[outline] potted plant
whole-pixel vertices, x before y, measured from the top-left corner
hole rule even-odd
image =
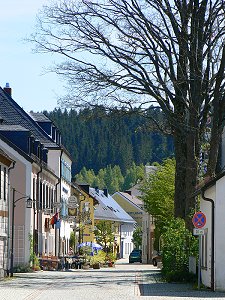
[[[104,253],[106,252],[99,250],[101,251],[99,251],[90,258],[90,264],[92,265],[93,269],[100,269],[100,266],[104,264],[106,254]]]
[[[90,255],[92,250],[91,247],[87,246],[84,246],[82,249],[83,256],[84,258],[84,262],[82,268],[85,269],[89,269],[90,267]]]
[[[106,261],[109,267],[113,267],[116,260],[116,255],[113,253],[110,252],[106,254]]]

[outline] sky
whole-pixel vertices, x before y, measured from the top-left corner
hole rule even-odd
[[[44,110],[51,111],[58,107],[57,100],[58,96],[62,96],[66,93],[63,87],[65,83],[54,73],[49,73],[45,74],[44,70],[52,65],[57,58],[49,54],[39,54],[31,52],[34,45],[23,40],[30,36],[34,31],[38,10],[41,9],[43,4],[48,4],[50,0],[2,0],[0,8],[0,39],[1,43],[0,52],[0,85],[3,89],[8,82],[12,90],[12,98],[26,111],[40,112]]]

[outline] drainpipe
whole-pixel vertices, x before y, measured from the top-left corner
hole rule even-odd
[[[10,256],[11,258],[10,251],[10,210],[11,206],[10,199],[10,171],[15,168],[16,161],[12,161],[13,165],[12,166],[8,168],[8,199],[8,218],[7,227],[8,225],[7,232],[7,276],[9,276],[10,264]]]
[[[40,202],[40,174],[42,171],[42,162],[40,162],[40,170],[37,174],[37,188],[36,193],[37,197],[36,202],[37,216],[36,221],[37,219],[37,246],[36,248],[37,250],[35,254],[38,255],[39,241],[39,212],[40,206],[39,208]],[[35,245],[35,235],[33,237],[33,251],[35,251],[34,247]],[[34,228],[34,231],[33,232],[35,233],[35,224],[33,224]]]
[[[215,207],[214,200],[210,198],[205,197],[204,192],[205,194],[205,190],[202,190],[201,193],[203,200],[210,202],[212,206],[211,213],[211,290],[214,291],[215,291],[215,265],[214,261],[215,257]]]

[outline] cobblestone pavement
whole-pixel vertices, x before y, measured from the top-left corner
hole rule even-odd
[[[0,281],[0,300],[74,300],[118,300],[122,299],[127,300],[139,299],[164,300],[192,299],[196,300],[205,299],[221,299],[225,300],[225,293],[215,293],[208,291],[194,291],[190,285],[180,284],[171,284],[165,283],[160,280],[160,272],[154,267],[150,265],[134,264],[128,264],[126,260],[121,260],[117,263],[115,268],[102,268],[99,270],[72,270],[64,272],[60,271],[46,271],[31,273],[17,274],[12,278],[8,278]]]

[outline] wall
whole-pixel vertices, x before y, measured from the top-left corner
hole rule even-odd
[[[207,232],[207,268],[201,270],[202,284],[210,288],[211,286],[211,218],[212,206],[210,202],[202,200],[202,198],[201,197],[200,210],[205,214],[206,218],[206,223],[204,227],[203,227]],[[210,188],[205,192],[205,196],[208,198],[215,199],[216,195],[216,186],[214,186]]]
[[[131,216],[138,224],[141,228],[142,226],[142,222],[143,210],[142,210],[137,206],[129,202],[130,201],[125,199],[121,194],[117,193],[116,193],[112,195],[113,199]]]
[[[15,188],[17,192],[15,194],[15,200],[16,200],[25,195],[30,196],[31,194],[31,184],[32,170],[32,166],[31,162],[21,155],[7,144],[0,139],[0,144],[2,149],[15,161],[16,161],[15,168],[11,170],[10,183],[11,192],[9,196],[10,212],[10,228],[12,223],[11,217],[12,215],[12,188]],[[31,231],[31,209],[26,209],[26,198],[20,200],[16,203],[15,212],[15,224],[14,247],[14,264],[23,263],[27,263],[29,260],[30,252],[29,247],[30,249],[29,235]],[[17,238],[19,233],[21,238],[19,243],[16,243]]]
[[[121,240],[123,243],[123,252],[121,257],[126,258],[128,258],[131,251],[133,250],[134,246],[133,242],[132,241],[133,234],[134,228],[134,224],[129,223],[125,223],[121,225]]]
[[[216,194],[215,217],[215,246],[216,244],[215,251],[215,268],[216,288],[218,290],[225,290],[225,254],[224,256],[225,248],[225,229],[224,231],[225,225],[225,177],[220,178],[222,179],[217,180],[216,185]]]

